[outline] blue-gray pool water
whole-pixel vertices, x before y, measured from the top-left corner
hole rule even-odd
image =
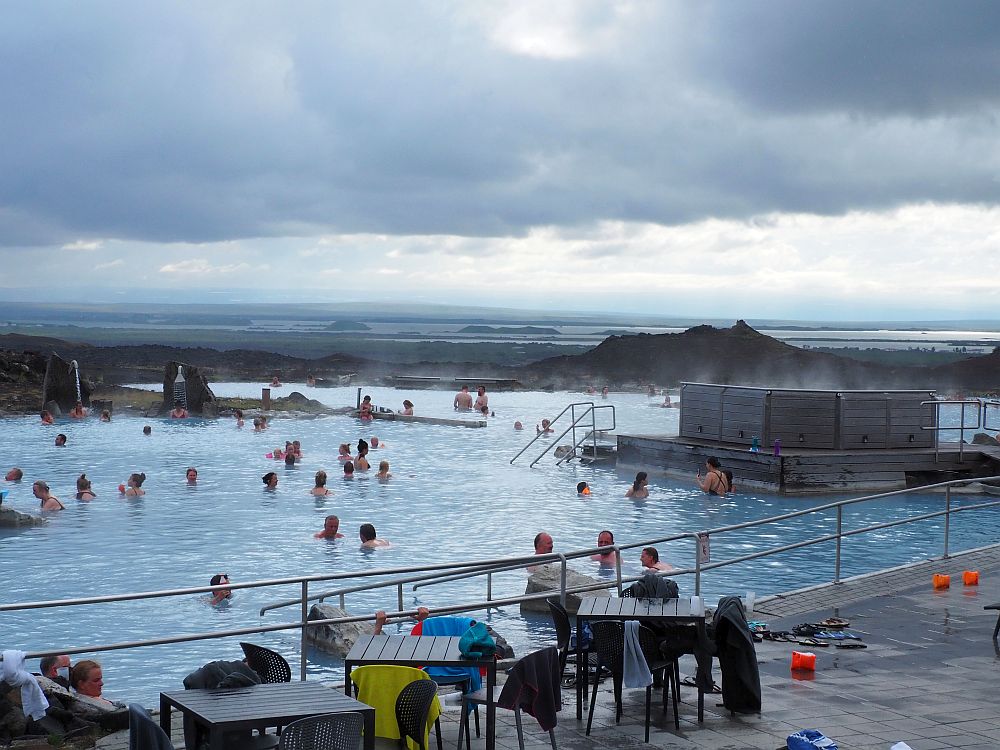
[[[633,477],[607,466],[556,466],[550,458],[529,469],[525,459],[511,467],[509,460],[533,436],[535,423],[586,397],[579,393],[490,393],[494,416],[485,430],[379,421],[367,426],[350,417],[273,418],[270,430],[255,435],[250,424],[238,430],[233,419],[172,421],[116,416],[112,422],[60,420],[56,426],[42,426],[36,417],[7,418],[0,423],[0,449],[5,471],[16,464],[26,472],[22,483],[4,483],[10,507],[36,512],[30,482],[44,478],[67,507],[41,528],[0,531],[0,568],[6,585],[0,600],[7,603],[207,585],[212,574],[224,572],[240,581],[531,553],[533,536],[542,528],[554,535],[556,552],[593,546],[600,529],[612,529],[620,543],[721,526],[831,501],[831,497],[794,498],[747,492],[724,498],[705,496],[691,484],[652,477],[650,499],[636,503],[623,496]],[[237,591],[230,606],[215,609],[198,596],[0,614],[0,647],[34,651],[277,623],[297,618],[296,607],[257,616],[261,605],[296,596],[297,586]],[[106,695],[153,703],[159,690],[177,688],[185,674],[215,658],[241,658],[236,638],[108,652],[97,656],[104,666]],[[703,592],[709,600],[723,593],[753,590],[760,596],[831,579],[833,544],[799,550],[704,574]],[[941,554],[942,523],[934,519],[844,541],[844,576]],[[712,539],[713,560],[834,530],[831,513],[822,519],[812,516]],[[660,398],[614,393],[605,403],[615,405],[619,433],[676,434],[678,410],[659,408]],[[376,434],[387,446],[369,454],[373,465],[388,459],[394,477],[386,484],[364,476],[345,482],[336,458],[337,445]],[[845,513],[845,528],[942,508],[943,494],[923,494],[857,506]],[[522,619],[517,606],[491,612],[488,619],[521,652],[554,636],[546,617]],[[451,393],[372,388],[374,403],[398,410],[404,397],[415,401],[418,415],[453,417]],[[998,515],[991,512],[957,515],[952,522],[952,549],[975,547],[995,541]],[[434,605],[483,598],[484,578],[406,592],[405,605]],[[323,389],[287,384],[273,396],[296,390],[336,407],[355,403],[355,388]],[[394,588],[347,596],[347,608],[360,614],[396,605]],[[243,638],[275,647],[298,669],[298,633],[291,631]],[[264,455],[293,438],[302,441],[304,460],[292,470]],[[356,530],[369,521],[394,547],[367,553],[360,551]],[[309,654],[310,678],[335,678],[341,662],[312,649]],[[336,543],[313,539],[327,514],[339,514],[346,537]],[[495,577],[494,596],[522,594],[526,574],[518,572]],[[661,558],[685,567],[694,562],[691,543],[660,545]],[[116,489],[133,471],[147,474],[143,498],[122,499]],[[260,384],[219,383],[212,386],[219,396],[260,396]],[[99,497],[91,502],[75,501],[75,479],[86,471]],[[320,467],[330,472],[331,497],[310,497],[314,474]],[[261,476],[272,469],[280,475],[277,492],[264,493]],[[639,574],[638,551],[625,555],[625,574]],[[185,469],[193,465],[200,471],[197,487],[186,486]],[[583,479],[594,489],[590,498],[578,497],[574,486]],[[578,560],[575,569],[597,575],[597,564]],[[53,446],[57,431],[68,435],[67,447]],[[692,593],[693,580],[681,577],[681,592]],[[513,431],[514,420],[523,421],[526,431]],[[152,436],[142,436],[142,425],[152,424]]]

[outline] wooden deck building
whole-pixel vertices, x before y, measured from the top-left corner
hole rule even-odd
[[[717,456],[724,467],[733,471],[735,485],[791,494],[891,490],[960,478],[986,477],[1000,474],[1000,448],[939,442],[937,414],[934,391],[839,391],[778,389],[694,383],[682,383],[679,432],[678,436],[618,435],[618,464],[692,481],[709,456]]]

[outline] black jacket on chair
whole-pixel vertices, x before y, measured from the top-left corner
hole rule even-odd
[[[734,712],[755,713],[761,711],[761,690],[754,641],[747,622],[743,603],[736,595],[721,598],[714,617],[714,639],[722,676],[722,696],[724,708]]]

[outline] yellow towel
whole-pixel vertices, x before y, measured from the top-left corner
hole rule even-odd
[[[430,679],[427,673],[422,670],[404,666],[386,665],[370,665],[352,669],[351,678],[358,690],[358,700],[376,709],[376,736],[391,739],[399,739],[400,735],[395,716],[396,700],[403,689],[411,682]],[[424,746],[429,747],[429,728],[441,713],[439,700],[435,696],[430,709],[424,739]],[[411,750],[417,750],[418,746],[412,740],[408,740],[408,745]]]

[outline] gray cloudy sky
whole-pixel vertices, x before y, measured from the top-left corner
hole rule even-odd
[[[6,6],[0,32],[0,250],[7,258],[0,288],[83,286],[103,300],[109,287],[314,289],[318,299],[388,298],[726,316],[863,317],[990,317],[1000,308],[994,276],[1000,247],[1000,2],[773,1],[761,2],[293,2],[39,2]]]

